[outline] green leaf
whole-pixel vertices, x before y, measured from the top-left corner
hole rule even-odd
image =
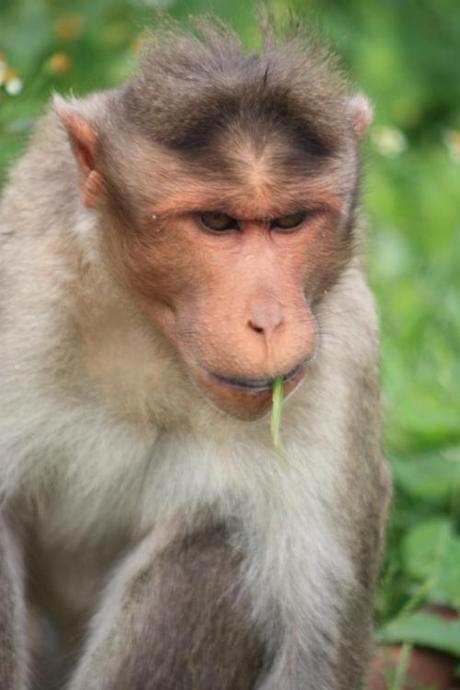
[[[404,618],[393,620],[379,631],[379,640],[385,643],[397,643],[406,642],[435,649],[460,657],[460,621],[447,621],[427,613],[415,613]]]
[[[408,494],[414,498],[431,502],[448,504],[453,498],[455,493],[460,491],[460,448],[455,447],[432,454],[402,458],[391,458],[392,466],[396,484]]]
[[[272,397],[273,403],[272,407],[271,428],[272,439],[277,455],[282,461],[284,465],[288,465],[287,459],[285,453],[281,440],[280,429],[281,431],[282,407],[284,396],[284,385],[281,377],[277,377],[273,383],[273,392]]]
[[[447,518],[440,517],[426,520],[411,530],[402,542],[402,553],[405,570],[414,578],[418,580],[432,580],[432,587],[429,598],[434,601],[447,603],[456,607],[460,607],[460,537],[454,533],[451,521]]]

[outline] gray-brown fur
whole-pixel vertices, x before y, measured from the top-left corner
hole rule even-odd
[[[24,593],[23,588],[21,555],[14,542],[14,538],[6,522],[2,519],[0,523],[0,688],[7,690],[25,690],[28,672],[26,644],[26,618],[23,597]]]
[[[158,32],[144,52],[139,74],[123,89],[119,100],[122,120],[127,120],[145,134],[170,146],[194,154],[208,143],[216,133],[229,126],[248,128],[257,145],[266,137],[286,131],[295,135],[299,147],[319,156],[332,153],[340,144],[348,129],[343,113],[346,102],[346,92],[344,80],[327,50],[301,30],[289,40],[277,43],[272,31],[266,30],[264,37],[264,52],[260,54],[244,50],[237,36],[226,27],[211,22],[199,21],[196,37],[173,24]]]
[[[156,690],[188,690],[192,688],[203,690],[245,690],[254,687],[264,662],[262,639],[251,623],[249,602],[239,586],[243,554],[232,546],[231,537],[226,527],[210,524],[176,540],[143,566],[129,584],[117,615],[117,627],[133,627],[129,643],[115,635],[108,635],[93,652],[93,663],[77,671],[71,690]]]
[[[59,662],[46,668],[46,644],[42,648],[43,680],[35,683],[36,690],[363,690],[372,644],[373,603],[391,490],[380,444],[378,326],[361,259],[363,227],[359,220],[359,138],[370,115],[349,93],[346,82],[324,48],[300,34],[282,42],[267,28],[263,54],[246,53],[229,29],[202,22],[198,39],[172,24],[153,37],[136,76],[120,89],[59,105],[39,125],[27,153],[12,172],[0,205],[0,495],[22,529],[0,526],[0,689],[29,690],[24,605],[40,612],[60,635],[52,654]],[[243,423],[214,408],[190,381],[185,363],[162,331],[146,319],[120,265],[120,247],[151,240],[145,228],[145,205],[181,193],[180,178],[203,180],[231,200],[231,185],[243,186],[245,169],[232,152],[247,137],[258,156],[268,144],[269,193],[294,209],[304,185],[333,185],[342,206],[336,229],[344,250],[311,298],[320,336],[317,354],[305,370],[306,383],[283,404],[283,435],[289,467],[281,469],[270,439],[269,418]],[[108,194],[98,208],[84,208],[70,131],[59,109],[84,117],[99,135],[94,155]]]

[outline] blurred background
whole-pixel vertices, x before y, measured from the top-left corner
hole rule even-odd
[[[440,605],[458,613],[460,609],[460,95],[460,2],[456,0],[295,0],[289,6],[299,10],[331,41],[353,78],[375,105],[375,118],[366,143],[367,175],[364,203],[372,225],[369,241],[370,279],[377,296],[382,322],[385,442],[395,475],[396,491],[387,558],[381,582],[377,613],[381,641],[406,642],[405,651],[414,643],[449,652],[460,660],[460,622],[436,619],[425,605]],[[185,0],[0,0],[0,186],[4,181],[7,168],[24,148],[29,132],[53,91],[79,94],[120,83],[133,68],[144,27],[155,25],[155,11],[159,8],[182,20],[195,13],[213,11],[230,22],[250,48],[259,44],[254,9],[250,2]],[[275,0],[270,4],[280,18],[289,11],[286,0]],[[395,678],[391,688],[403,687],[402,679]]]

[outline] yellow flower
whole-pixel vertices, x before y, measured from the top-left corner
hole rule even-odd
[[[48,62],[48,66],[51,72],[56,74],[60,74],[68,72],[72,66],[72,60],[66,53],[62,52],[58,52],[53,54],[50,58]]]
[[[83,16],[76,14],[67,14],[56,20],[54,24],[54,30],[57,37],[62,40],[69,41],[76,39],[80,36],[84,28],[85,21]]]
[[[7,71],[7,65],[5,61],[0,58],[0,86],[2,86],[5,82]]]
[[[4,77],[4,81],[7,82],[16,78],[17,78],[18,74],[17,70],[14,69],[10,67],[6,66],[6,68],[3,75]]]

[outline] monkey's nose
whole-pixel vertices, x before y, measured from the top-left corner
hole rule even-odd
[[[284,320],[282,307],[275,299],[274,301],[263,305],[260,304],[252,306],[248,322],[248,326],[254,331],[263,335],[267,338],[270,339],[273,334],[282,324]]]

